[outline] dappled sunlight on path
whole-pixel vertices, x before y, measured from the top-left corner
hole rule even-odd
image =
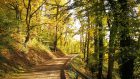
[[[4,79],[65,79],[65,73],[64,72],[66,63],[73,57],[73,55],[69,55],[69,56],[62,57],[60,58],[56,58],[52,60],[45,62],[43,63],[45,64],[41,64],[30,69],[31,70],[23,73],[17,74],[10,76],[7,78]]]

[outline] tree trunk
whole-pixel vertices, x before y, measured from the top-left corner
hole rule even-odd
[[[21,32],[20,31],[20,27],[19,22],[21,19],[21,12],[19,10],[18,5],[16,8],[16,14],[17,26],[17,33]]]
[[[100,26],[99,31],[99,59],[98,72],[98,79],[102,79],[102,75],[103,67],[103,54],[104,50],[103,43],[103,35],[102,30],[103,32],[102,28],[103,29],[102,23],[100,21],[99,23],[99,28]]]
[[[95,62],[93,62],[94,66],[92,67],[96,70],[92,70],[96,72],[98,68],[97,65],[98,65],[98,61],[99,49],[99,35],[98,37],[99,33],[98,34],[99,31],[96,27],[94,34],[94,54],[93,55]]]
[[[120,51],[121,53],[120,62],[121,64],[119,68],[120,74],[121,79],[133,79],[133,75],[134,61],[134,56],[133,58],[132,53],[130,49],[131,47],[131,42],[132,42],[131,38],[129,34],[129,23],[128,18],[129,20],[128,16],[129,18],[128,14],[129,14],[128,10],[129,10],[127,2],[127,0],[118,0],[118,1],[120,5],[120,9],[122,12],[120,14],[121,21],[120,24],[122,28],[120,32],[120,49],[121,47]]]
[[[55,19],[56,21],[55,32],[54,45],[54,51],[56,52],[57,45],[58,39],[58,17],[59,9],[59,5],[57,5],[56,10],[56,15]]]
[[[109,54],[108,59],[108,68],[107,79],[112,79],[112,75],[114,63],[114,56],[115,50],[113,41],[115,40],[111,39],[110,39],[109,44],[109,52],[108,56]],[[110,38],[113,38],[112,37],[112,35],[110,35]],[[110,32],[110,34],[111,34],[111,33]]]
[[[86,59],[88,65],[89,62],[89,49],[90,37],[90,22],[89,13],[88,16],[88,21],[87,34],[87,56]]]
[[[86,64],[87,62],[87,37],[88,39],[87,30],[86,32],[85,40],[84,44],[85,42],[84,47],[84,54],[85,58],[84,56],[85,59]]]
[[[111,28],[110,25],[109,19],[108,22],[108,27],[110,27],[110,36],[109,39],[110,37],[109,42],[109,48],[108,61],[108,68],[107,79],[112,79],[112,75],[114,63],[114,59],[115,49],[115,41],[117,33],[117,27],[119,27],[115,25],[116,23],[115,21],[114,23]],[[116,17],[115,18],[116,20]]]
[[[80,40],[80,49],[83,54],[84,57],[83,58],[84,61],[86,56],[85,55],[85,50],[84,46],[85,46],[84,42],[85,42],[84,38],[83,34],[84,36],[83,30],[84,32],[83,27],[81,27],[81,31]]]
[[[25,12],[27,12],[26,17],[26,26],[27,24],[26,31],[26,35],[24,45],[25,43],[25,48],[27,45],[28,40],[29,42],[30,36],[30,26],[31,18],[30,14],[31,10],[31,0],[29,0],[28,3],[27,11]]]
[[[109,46],[108,61],[108,66],[107,79],[112,79],[112,74],[113,76],[112,72],[113,72],[114,61],[115,47],[115,43],[116,43],[115,39],[117,39],[116,36],[117,38],[118,26],[119,26],[118,23],[119,23],[118,18],[119,18],[118,15],[119,14],[118,11],[118,7],[116,3],[116,1],[110,0],[108,0],[110,4],[111,9],[113,14],[114,20],[112,23],[112,27],[111,25],[110,21],[111,23],[111,20],[109,18],[107,22],[108,24],[108,26],[110,30],[109,42]],[[109,16],[111,15],[109,14],[108,14]]]

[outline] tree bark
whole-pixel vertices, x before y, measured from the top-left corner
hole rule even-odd
[[[108,68],[107,79],[112,79],[112,75],[114,63],[114,59],[115,49],[114,44],[115,46],[115,40],[114,42],[117,32],[116,34],[117,28],[116,30],[114,26],[112,26],[110,30],[110,35],[109,39],[110,37],[109,42],[109,48],[108,61]],[[110,26],[110,24],[107,25]]]
[[[119,68],[120,74],[121,79],[133,79],[133,75],[134,61],[134,56],[133,58],[132,53],[130,49],[131,47],[132,40],[129,34],[129,23],[128,18],[129,20],[128,16],[129,18],[128,13],[129,15],[129,10],[127,2],[127,0],[118,0],[118,1],[120,5],[120,9],[122,12],[120,14],[121,21],[120,24],[122,28],[122,30],[120,32],[120,48],[121,48],[120,50],[121,54],[120,61],[121,64]]]
[[[26,26],[27,24],[26,33],[25,41],[24,44],[25,42],[25,47],[26,47],[28,40],[29,42],[30,34],[30,24],[31,18],[30,14],[31,10],[31,0],[28,1],[28,6],[26,12]]]
[[[90,22],[89,13],[88,16],[88,21],[87,34],[87,56],[86,59],[88,65],[89,62],[89,49],[90,37]]]
[[[102,75],[103,67],[103,54],[104,50],[103,43],[103,35],[102,30],[103,32],[102,28],[103,30],[103,26],[101,22],[99,22],[99,59],[98,72],[98,79],[102,79]]]
[[[55,32],[54,45],[54,50],[56,53],[57,49],[56,51],[57,47],[58,37],[58,17],[59,9],[59,5],[57,3],[56,14],[55,20],[56,20]]]
[[[114,21],[112,23],[112,27],[111,25],[111,21],[109,18],[107,22],[108,24],[108,26],[110,30],[109,42],[109,46],[108,61],[108,66],[107,79],[112,79],[112,74],[113,76],[112,72],[113,72],[114,61],[115,47],[115,43],[116,43],[115,39],[117,39],[116,36],[117,38],[118,26],[119,26],[118,23],[119,23],[118,18],[120,17],[116,16],[119,14],[117,8],[116,1],[110,0],[108,0],[111,8],[112,14],[113,12]],[[110,15],[109,13],[108,15]]]

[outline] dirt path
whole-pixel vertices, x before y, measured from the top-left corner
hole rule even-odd
[[[65,76],[64,70],[65,68],[65,64],[74,56],[72,55],[69,56],[63,57],[54,59],[47,62],[43,64],[32,68],[30,72],[26,72],[14,75],[8,78],[5,79],[66,79]]]

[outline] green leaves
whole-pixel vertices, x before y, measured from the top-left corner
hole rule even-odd
[[[0,28],[1,32],[6,32],[10,31],[16,27],[16,19],[15,21],[14,17],[10,17],[12,16],[11,14],[13,13],[9,14],[11,13],[6,14],[6,12],[4,16],[1,12],[0,14]],[[10,14],[11,16],[9,17]]]

